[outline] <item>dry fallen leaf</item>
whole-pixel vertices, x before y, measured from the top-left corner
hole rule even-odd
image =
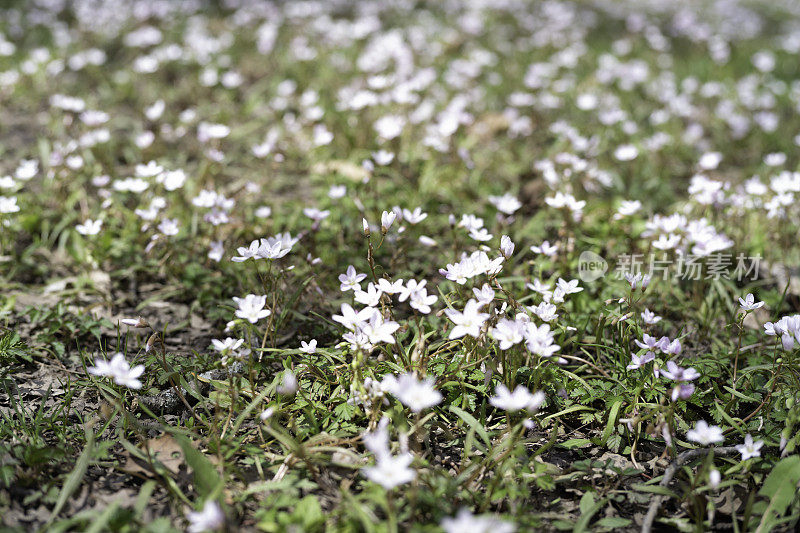
[[[184,461],[183,453],[178,443],[169,435],[164,435],[154,439],[149,439],[146,443],[147,449],[141,449],[146,456],[148,449],[150,456],[162,463],[167,470],[174,474],[178,473]],[[146,461],[133,456],[130,452],[126,451],[123,455],[127,459],[125,464],[120,468],[125,472],[130,474],[152,476],[154,473]]]

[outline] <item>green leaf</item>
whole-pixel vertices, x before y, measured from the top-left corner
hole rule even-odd
[[[297,516],[301,519],[304,531],[309,531],[320,526],[324,523],[325,518],[320,505],[316,497],[312,495],[308,495],[299,501],[296,506],[294,513]]]
[[[579,504],[579,508],[582,515],[587,513],[595,504],[595,493],[592,491],[587,491],[582,497]]]
[[[578,411],[591,410],[595,410],[591,407],[580,405],[574,405],[561,411],[547,416],[542,419],[542,421],[546,421],[552,418],[557,418],[566,414]]]
[[[601,439],[601,443],[604,447],[606,445],[611,435],[615,425],[618,413],[622,405],[623,401],[618,399],[612,406],[609,415],[607,423],[602,435]]]
[[[223,481],[217,470],[207,457],[195,447],[187,437],[181,434],[174,433],[173,436],[180,446],[183,452],[187,463],[193,470],[194,483],[198,492],[203,498],[216,497],[217,493],[222,487]]]
[[[473,416],[458,407],[452,405],[448,408],[473,429],[484,441],[487,446],[491,446],[491,440],[483,424],[479,423]]]
[[[786,458],[777,463],[766,479],[762,487],[759,491],[760,495],[770,499],[769,503],[763,514],[756,533],[760,533],[770,531],[777,520],[785,511],[797,494],[797,486],[800,481],[800,456],[795,455]]]
[[[87,442],[73,469],[70,473],[65,482],[49,520],[47,525],[51,524],[63,508],[68,499],[79,486],[85,474],[92,456],[94,445],[94,434],[92,430],[87,428],[86,433]]]
[[[588,530],[589,523],[594,515],[606,504],[608,498],[604,498],[596,502],[594,498],[594,492],[588,490],[581,499],[579,506],[581,512],[581,516],[574,526],[573,533],[581,533]]]
[[[560,444],[559,446],[569,449],[578,448],[583,448],[592,444],[591,440],[587,439],[579,438],[574,439],[570,439]]]

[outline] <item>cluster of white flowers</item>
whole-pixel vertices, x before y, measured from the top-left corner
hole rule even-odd
[[[292,249],[299,239],[290,235],[289,233],[283,233],[272,237],[253,240],[248,247],[241,247],[237,248],[238,256],[234,256],[231,260],[235,262],[243,262],[249,259],[257,260],[260,259],[267,259],[272,260],[281,258],[287,255]]]
[[[463,253],[459,262],[451,264],[447,264],[446,268],[438,270],[447,279],[463,285],[469,280],[482,275],[496,276],[502,270],[502,266],[505,259],[502,255],[492,260],[485,251],[478,250],[468,255]]]
[[[792,234],[799,216],[800,176],[791,150],[776,146],[756,155],[744,176],[738,167],[757,150],[744,150],[735,158],[715,144],[763,132],[766,147],[779,135],[799,145],[788,110],[800,110],[800,84],[783,78],[800,50],[800,23],[777,24],[738,2],[722,2],[708,12],[682,2],[652,6],[610,2],[446,2],[434,9],[408,9],[413,2],[353,2],[343,15],[340,2],[254,2],[230,0],[217,16],[204,12],[202,2],[137,1],[38,1],[35,9],[8,9],[9,37],[0,34],[0,99],[45,94],[42,116],[51,133],[36,151],[6,157],[0,183],[1,229],[35,225],[16,213],[38,207],[38,187],[77,185],[87,193],[67,222],[77,244],[99,251],[130,219],[141,230],[144,255],[164,250],[159,267],[178,268],[171,245],[200,246],[219,273],[255,271],[260,287],[239,283],[225,337],[210,341],[223,364],[261,353],[295,309],[281,309],[293,268],[307,276],[303,289],[325,298],[333,268],[342,294],[330,303],[344,343],[304,341],[288,350],[293,365],[280,376],[279,395],[294,396],[304,374],[294,362],[343,355],[355,370],[348,400],[376,417],[394,400],[416,415],[445,403],[442,382],[422,360],[437,348],[450,357],[487,356],[482,371],[490,406],[535,417],[551,384],[518,384],[505,358],[518,355],[548,368],[577,359],[579,305],[600,295],[588,280],[583,287],[570,269],[583,241],[599,242],[586,221],[599,219],[615,233],[669,258],[708,257],[741,246],[743,215],[781,220],[775,232]],[[672,401],[691,399],[701,373],[681,360],[682,340],[657,334],[655,324],[675,326],[633,300],[644,295],[650,276],[626,273],[630,297],[608,301],[629,306],[614,324],[638,329],[637,313],[648,332],[637,338],[625,376],[659,390],[668,379]],[[775,49],[755,51],[744,77],[724,79],[674,68],[673,39],[685,39],[705,51],[716,65],[726,65],[739,42],[768,34]],[[405,434],[399,434],[399,454],[390,452],[388,418],[362,438],[377,463],[363,470],[366,477],[389,490],[417,478]],[[298,167],[312,191],[289,219],[294,235],[278,224],[279,201],[272,202],[272,173],[294,176]],[[346,272],[339,274],[341,256],[319,250],[329,230],[355,231],[360,218],[370,250],[366,264],[348,256]],[[105,89],[84,98],[52,91],[79,92],[78,82],[102,66],[133,107],[122,113],[105,105]],[[98,358],[88,372],[132,389],[142,388],[143,365],[131,366],[119,352],[108,361]],[[444,531],[514,531],[514,525],[464,510],[440,523]],[[688,203],[666,206],[645,199],[654,186],[689,177]],[[800,343],[800,314],[763,324],[787,352]],[[188,513],[190,532],[223,528],[225,516],[220,506],[209,499],[201,511]],[[50,25],[54,46],[29,49],[13,43],[26,27]],[[608,16],[625,25],[606,50],[596,51],[588,39]],[[192,74],[181,80],[195,104],[151,90],[172,79],[177,66]],[[706,447],[726,440],[723,430],[700,420],[686,438]],[[453,175],[465,192],[449,205],[430,192]],[[741,322],[759,317],[764,304],[750,294],[738,299]],[[402,256],[420,248],[444,268],[424,270]],[[418,180],[419,197],[386,200],[406,178]],[[743,460],[759,456],[762,443],[747,435],[740,449]],[[689,155],[685,165],[651,167],[676,149]],[[534,135],[548,135],[548,155],[516,147],[540,142]],[[511,154],[514,164],[497,174],[495,154]],[[243,39],[263,61],[240,61]],[[452,207],[477,191],[483,196],[463,210]],[[388,357],[410,355],[407,366],[387,366]],[[268,406],[261,418],[268,422],[278,410]],[[443,227],[446,218],[453,236],[432,232]],[[447,167],[441,175],[416,166]],[[394,246],[389,264],[378,256]],[[139,319],[122,323],[143,328],[148,323]],[[124,52],[107,56],[109,42]],[[596,201],[622,189],[626,196]],[[718,485],[720,473],[714,469],[708,478]],[[251,116],[244,126],[230,117]],[[622,244],[608,237],[609,251]],[[500,32],[491,24],[508,19]],[[524,62],[506,67],[510,56]],[[336,76],[305,77],[318,71]]]
[[[766,334],[770,336],[779,336],[784,349],[788,351],[793,349],[796,342],[800,343],[800,314],[782,317],[776,322],[767,322],[763,325]]]

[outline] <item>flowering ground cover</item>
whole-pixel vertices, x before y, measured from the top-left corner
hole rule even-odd
[[[531,531],[793,531],[800,518],[800,247],[797,243],[800,187],[800,9],[795,2],[491,1],[266,2],[243,0],[30,0],[0,4],[0,528],[4,531],[526,532]]]

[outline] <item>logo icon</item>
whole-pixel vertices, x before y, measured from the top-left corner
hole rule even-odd
[[[591,282],[603,277],[608,270],[608,264],[606,260],[599,255],[591,251],[583,251],[579,257],[578,268],[578,277],[584,282]]]

